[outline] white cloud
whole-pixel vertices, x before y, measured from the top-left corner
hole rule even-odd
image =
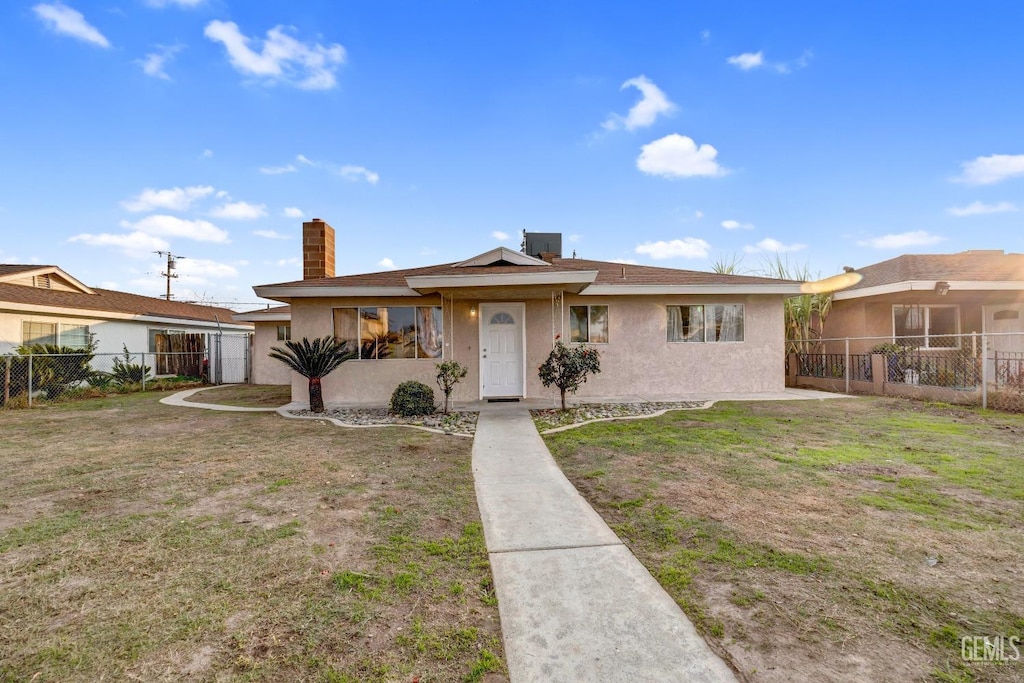
[[[491,233],[493,238],[500,241],[504,241],[509,239],[509,234],[502,231],[495,231]]]
[[[800,69],[807,67],[814,56],[812,50],[806,49],[800,56],[791,62],[769,62],[764,59],[763,50],[755,53],[744,53],[726,58],[727,63],[745,71],[763,67],[772,69],[781,74],[790,74],[794,67]]]
[[[252,204],[242,201],[227,203],[226,204],[216,207],[210,211],[210,215],[217,218],[232,220],[252,220],[265,217],[267,213],[265,204]]]
[[[727,63],[734,65],[743,70],[747,71],[764,65],[763,52],[759,51],[755,53],[744,53],[726,58]]]
[[[994,204],[986,204],[980,201],[975,201],[963,207],[951,207],[947,209],[947,212],[954,216],[963,217],[975,215],[1011,212],[1020,210],[1014,203],[1004,201]]]
[[[201,156],[202,159],[208,159],[213,157],[214,156],[214,152],[210,149],[204,149],[200,156]]]
[[[385,257],[379,261],[377,265],[384,268],[389,269],[395,269],[396,267],[395,263],[389,258]]]
[[[135,198],[121,202],[122,207],[131,212],[141,212],[162,209],[180,211],[188,210],[195,201],[209,196],[214,193],[214,188],[210,186],[191,186],[184,188],[177,187],[163,190],[146,188]]]
[[[281,259],[276,262],[276,265],[280,267],[291,266],[297,266],[301,265],[301,259],[298,257],[288,257],[290,258]]]
[[[710,42],[711,38],[711,30],[705,29],[700,32],[700,36],[702,43],[706,44]]]
[[[102,289],[113,290],[118,290],[118,283],[113,281],[103,281],[97,286]]]
[[[686,237],[686,238],[667,241],[648,242],[638,245],[635,250],[639,254],[645,254],[655,259],[665,259],[674,257],[695,258],[706,258],[711,247],[709,243],[700,238]]]
[[[272,175],[277,175],[290,173],[298,171],[297,169],[292,163],[284,166],[268,167],[262,167],[258,170],[263,174]]]
[[[209,222],[201,219],[189,220],[167,215],[150,215],[133,224],[127,221],[122,221],[121,226],[125,228],[155,236],[168,237],[176,237],[204,242],[229,243],[228,233]]]
[[[638,169],[647,174],[669,177],[687,177],[702,176],[715,177],[725,175],[728,171],[716,162],[717,150],[709,144],[697,145],[692,138],[674,133],[642,146],[636,165]]]
[[[159,52],[150,53],[143,59],[135,60],[135,63],[140,65],[143,71],[146,75],[164,80],[171,80],[170,76],[166,73],[165,66],[173,59],[175,54],[184,48],[180,45],[166,47],[158,46]]]
[[[631,130],[652,125],[659,115],[667,115],[677,108],[658,87],[645,76],[641,75],[624,82],[621,88],[634,87],[640,91],[642,97],[629,111],[625,117],[613,113],[601,126],[607,130],[617,130],[621,128]]]
[[[379,174],[361,166],[345,165],[338,170],[338,174],[348,180],[353,181],[364,180],[370,184],[376,184],[379,180]]]
[[[287,207],[283,209],[282,213],[285,217],[294,218],[304,218],[304,212],[297,207]]]
[[[278,26],[270,29],[265,40],[244,36],[234,22],[213,20],[204,28],[204,35],[211,40],[222,43],[227,51],[231,63],[240,73],[262,79],[268,82],[285,82],[307,90],[327,90],[336,86],[335,71],[345,61],[346,51],[339,43],[326,46],[316,43],[303,43],[287,34],[288,27]],[[261,50],[257,52],[250,47],[251,42]]]
[[[772,238],[766,238],[753,245],[748,245],[744,247],[744,252],[749,253],[758,253],[762,252],[779,253],[800,251],[808,247],[806,244],[798,243],[787,245],[779,241]]]
[[[177,270],[180,274],[188,277],[193,281],[198,278],[233,278],[239,275],[238,271],[234,266],[202,258],[181,257],[177,262]]]
[[[582,239],[582,235],[576,234],[571,234],[567,236],[570,243],[577,243],[581,241]]]
[[[41,3],[33,7],[35,14],[52,30],[56,33],[70,36],[89,43],[105,48],[109,48],[110,44],[108,40],[101,32],[86,21],[83,14],[59,2]]]
[[[721,226],[727,230],[733,230],[740,229],[749,230],[754,228],[754,225],[750,223],[741,223],[735,220],[729,219],[721,222]]]
[[[931,234],[926,231],[919,230],[896,234],[890,234],[879,237],[858,241],[857,245],[880,249],[901,249],[912,246],[929,245],[944,241],[944,237]]]
[[[288,235],[281,234],[273,230],[255,230],[252,234],[266,238],[271,239],[290,239],[290,236]]]
[[[638,262],[634,259],[616,258],[610,260],[610,262],[619,264],[628,265],[638,265]]]
[[[169,249],[169,243],[161,238],[139,231],[135,231],[127,234],[111,234],[107,233],[95,234],[81,234],[70,237],[68,242],[79,243],[96,247],[114,247],[119,249],[126,255],[137,258],[147,258],[155,251]]]
[[[1024,175],[1024,154],[1014,155],[1004,155],[999,154],[983,157],[978,157],[962,164],[963,173],[952,181],[973,185],[993,184],[1015,176]]]
[[[298,154],[296,157],[296,160],[303,164],[313,166],[317,166],[318,164],[302,154]]]

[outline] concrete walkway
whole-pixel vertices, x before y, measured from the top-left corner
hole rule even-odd
[[[232,384],[226,384],[210,387],[203,387],[186,390],[181,391],[160,399],[160,403],[173,406],[232,412],[275,412],[279,409],[275,407],[245,407],[215,404],[186,401],[185,399],[199,392],[214,390],[218,388],[233,386],[239,386]]]
[[[736,681],[732,672],[710,649],[681,610],[562,474],[540,437],[526,408],[507,404],[480,411],[471,463],[497,594],[507,662],[512,683],[563,681],[641,682],[648,681]]]

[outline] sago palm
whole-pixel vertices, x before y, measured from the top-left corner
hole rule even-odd
[[[289,340],[285,342],[285,347],[273,347],[268,356],[284,363],[294,371],[308,379],[310,411],[316,413],[325,412],[322,393],[321,380],[340,366],[344,362],[358,356],[358,351],[348,349],[346,342],[339,342],[336,338],[328,336],[311,340],[304,338],[300,341]]]

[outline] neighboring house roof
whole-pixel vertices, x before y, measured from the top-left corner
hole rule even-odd
[[[282,306],[277,306],[234,314],[233,319],[237,321],[257,322],[286,321],[290,321],[291,317],[291,306],[286,305]]]
[[[58,314],[67,314],[75,312],[105,314],[118,318],[134,318],[141,317],[149,319],[191,321],[226,324],[236,328],[240,325],[231,321],[234,312],[229,309],[156,298],[111,290],[85,287],[55,266],[27,266],[0,264],[0,308],[25,311]],[[59,276],[76,287],[65,289],[53,289],[12,283],[9,276],[19,275],[24,276],[36,271],[48,275]]]
[[[904,255],[856,270],[864,277],[858,284],[835,294],[837,300],[858,298],[914,290],[933,290],[938,282],[947,282],[952,290],[1024,290],[1024,254],[1007,254],[1000,250],[971,250],[954,254],[944,254]]]
[[[472,287],[515,285],[566,285],[566,289],[585,294],[678,294],[698,293],[719,294],[732,293],[799,294],[799,282],[743,275],[733,275],[580,259],[555,258],[551,263],[534,261],[517,265],[508,264],[508,255],[497,255],[495,265],[467,265],[480,257],[457,263],[442,264],[415,268],[257,286],[253,288],[259,296],[282,300],[306,296],[415,296],[436,291]]]

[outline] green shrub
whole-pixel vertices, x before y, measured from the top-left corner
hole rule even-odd
[[[133,358],[124,344],[123,347],[123,360],[120,358],[114,358],[113,363],[113,370],[111,374],[113,383],[119,386],[125,386],[135,384],[140,384],[146,379],[148,379],[151,368],[141,363],[132,363]]]
[[[418,381],[407,381],[400,384],[395,390],[392,395],[389,407],[390,412],[403,417],[412,417],[432,414],[435,410],[434,395],[430,387]]]
[[[573,347],[567,347],[557,337],[554,347],[546,360],[539,368],[539,377],[544,387],[555,385],[560,391],[562,410],[566,410],[566,392],[574,393],[586,382],[589,375],[600,373],[600,358],[597,349],[592,348],[581,345]]]

